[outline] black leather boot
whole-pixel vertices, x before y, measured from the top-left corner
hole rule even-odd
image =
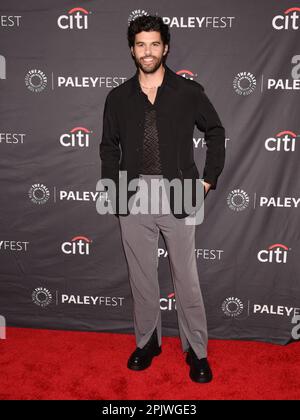
[[[160,346],[158,344],[158,340],[156,327],[151,337],[144,347],[142,348],[137,347],[135,351],[133,352],[128,360],[127,367],[133,370],[143,370],[147,368],[151,365],[152,360],[154,356],[158,356],[162,351]]]
[[[211,369],[208,362],[207,358],[204,358],[198,359],[197,356],[191,346],[190,345],[188,352],[187,351],[186,362],[189,364],[190,368],[190,377],[194,382],[203,383],[207,383],[211,381],[213,377]]]

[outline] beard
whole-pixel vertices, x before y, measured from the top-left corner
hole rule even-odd
[[[150,74],[156,72],[159,67],[161,66],[163,57],[157,58],[159,57],[153,57],[151,55],[151,58],[153,58],[153,62],[149,64],[148,64],[141,59],[137,60],[135,57],[135,62],[138,68],[142,70],[145,73]]]

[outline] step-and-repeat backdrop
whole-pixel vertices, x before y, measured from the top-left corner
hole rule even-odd
[[[102,171],[99,153],[104,103],[107,93],[131,77],[136,71],[126,39],[127,25],[140,14],[159,14],[170,27],[171,41],[167,65],[181,76],[201,82],[216,109],[226,130],[226,163],[216,189],[205,198],[205,222],[196,227],[196,257],[207,313],[210,338],[259,340],[283,344],[299,339],[300,291],[300,172],[299,168],[300,140],[300,7],[296,1],[203,0],[169,1],[114,1],[32,0],[0,0],[0,161],[1,165],[0,190],[0,314],[9,326],[133,333],[133,303],[128,278],[128,269],[122,245],[118,218],[112,215],[99,215],[95,209],[99,193],[95,187]],[[163,335],[178,336],[176,305],[165,239],[159,236],[159,272]],[[195,127],[193,142],[196,165],[202,175],[206,151],[205,136]]]

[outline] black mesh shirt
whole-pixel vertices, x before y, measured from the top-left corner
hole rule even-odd
[[[158,132],[156,122],[156,112],[157,112],[155,104],[153,105],[149,100],[147,95],[141,90],[139,91],[143,96],[145,100],[145,116],[144,135],[142,156],[142,160],[140,170],[140,174],[162,174],[162,166],[160,157]]]

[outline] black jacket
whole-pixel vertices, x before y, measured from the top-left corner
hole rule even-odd
[[[204,133],[207,148],[203,179],[211,185],[211,189],[216,189],[217,180],[224,167],[225,155],[225,131],[215,109],[205,93],[202,85],[197,82],[178,75],[165,64],[165,72],[162,84],[158,89],[155,101],[157,112],[157,126],[159,138],[159,146],[164,178],[171,180],[178,177],[181,181],[185,179],[199,179],[199,173],[194,161],[193,135],[195,126]],[[144,122],[144,99],[141,93],[138,78],[139,71],[137,70],[134,76],[109,92],[106,98],[103,116],[103,123],[102,140],[100,144],[101,172],[101,178],[113,179],[117,187],[117,199],[118,201],[119,171],[127,171],[127,181],[139,177],[139,171],[143,148]],[[171,196],[170,204],[173,214],[180,219],[189,215],[183,211],[179,214],[173,212],[173,200]],[[192,195],[194,204],[195,182],[193,182]],[[129,198],[137,191],[132,191],[127,193]],[[117,205],[115,215],[118,216],[119,209]]]

